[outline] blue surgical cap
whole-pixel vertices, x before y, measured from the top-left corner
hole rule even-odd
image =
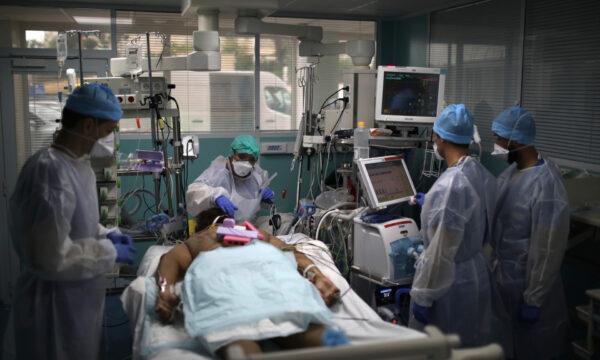
[[[231,144],[231,149],[234,154],[238,154],[243,153],[252,155],[257,160],[259,156],[259,145],[257,141],[253,136],[247,135],[240,135],[235,138]]]
[[[492,124],[492,132],[501,137],[520,144],[529,145],[534,142],[536,133],[535,124],[533,117],[527,110],[519,106],[514,106],[505,110],[496,117]]]
[[[433,127],[433,131],[440,137],[445,140],[458,144],[469,144],[472,140],[474,131],[473,126],[473,120],[472,116],[464,104],[452,104],[445,108],[441,115],[435,120]]]
[[[94,83],[92,84],[85,84],[76,88],[68,98],[66,103],[65,108],[82,115],[98,119],[119,121],[123,115],[123,111],[119,102],[111,90],[107,86]]]

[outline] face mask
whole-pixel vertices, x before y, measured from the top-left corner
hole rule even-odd
[[[494,144],[494,150],[490,154],[498,158],[506,161],[508,158],[510,151],[497,144]]]
[[[438,148],[436,142],[435,144],[434,142],[433,147],[435,158],[440,161],[441,161],[445,160],[438,151]]]
[[[245,161],[234,161],[232,162],[233,166],[233,169],[235,174],[240,177],[248,177],[253,169],[253,165],[249,163],[251,162]]]
[[[109,152],[111,157],[113,156],[114,150],[114,135],[112,132],[103,138],[99,139],[84,135],[78,132],[67,129],[68,128],[61,127],[57,132],[64,132],[69,133],[79,138],[87,140],[91,142],[93,141],[93,145],[89,155],[93,157],[107,157]],[[98,133],[98,121],[95,119],[97,128],[97,135]],[[94,154],[97,153],[97,155]]]
[[[114,142],[115,138],[113,133],[110,134],[103,138],[98,139],[94,144],[90,153],[91,158],[106,159],[110,158],[114,160]]]

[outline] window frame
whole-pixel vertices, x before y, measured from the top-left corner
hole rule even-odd
[[[105,61],[108,67],[111,58],[116,57],[118,53],[117,22],[117,12],[122,11],[169,13],[177,14],[179,12],[169,8],[150,8],[146,7],[142,8],[102,6],[86,7],[95,10],[108,10],[110,14],[110,49],[94,50],[82,50],[84,59]],[[297,124],[296,119],[292,119],[291,128],[284,130],[260,130],[260,108],[261,96],[260,86],[261,82],[260,69],[261,35],[254,35],[255,41],[254,61],[255,65],[254,74],[254,82],[255,86],[254,93],[255,106],[254,127],[251,133],[261,136],[285,136],[294,135],[299,131],[295,128]],[[46,48],[0,47],[0,58],[18,57],[25,58],[53,58],[57,55],[55,50]],[[185,133],[197,135],[201,137],[219,137],[236,135],[237,131],[218,132],[214,131],[198,131],[192,130]],[[372,18],[358,19],[349,19],[342,17],[338,19],[327,18],[307,17],[307,19],[322,20],[346,20],[373,22],[374,39],[379,45],[377,20]],[[142,132],[122,132],[123,138],[150,138],[150,131]],[[293,104],[300,95],[298,89],[291,88],[290,99]],[[64,5],[60,8],[87,8],[80,4],[76,6]],[[31,8],[47,8],[50,6],[40,5]],[[274,16],[283,19],[294,18],[287,16]],[[302,109],[296,109],[299,113]]]

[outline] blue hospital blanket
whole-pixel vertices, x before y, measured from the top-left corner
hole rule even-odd
[[[320,296],[316,288],[298,273],[296,262],[291,252],[283,252],[271,245],[260,241],[256,241],[245,246],[220,248],[200,254],[192,263],[185,276],[182,292],[185,328],[189,335],[196,338],[212,352],[224,345],[240,339],[258,340],[289,335],[306,330],[310,323],[330,325],[332,315]]]

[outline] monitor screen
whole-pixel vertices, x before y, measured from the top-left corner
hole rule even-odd
[[[374,162],[364,164],[366,172],[372,186],[378,204],[392,202],[399,202],[404,198],[414,195],[414,192],[411,180],[407,172],[402,159],[392,161]]]
[[[446,71],[438,68],[406,67],[378,66],[375,111],[375,119],[381,125],[386,123],[401,124],[433,124],[443,108]]]
[[[438,102],[439,74],[413,73],[407,73],[392,71],[383,71],[383,86],[381,110],[382,115],[420,116],[429,117],[437,117]]]

